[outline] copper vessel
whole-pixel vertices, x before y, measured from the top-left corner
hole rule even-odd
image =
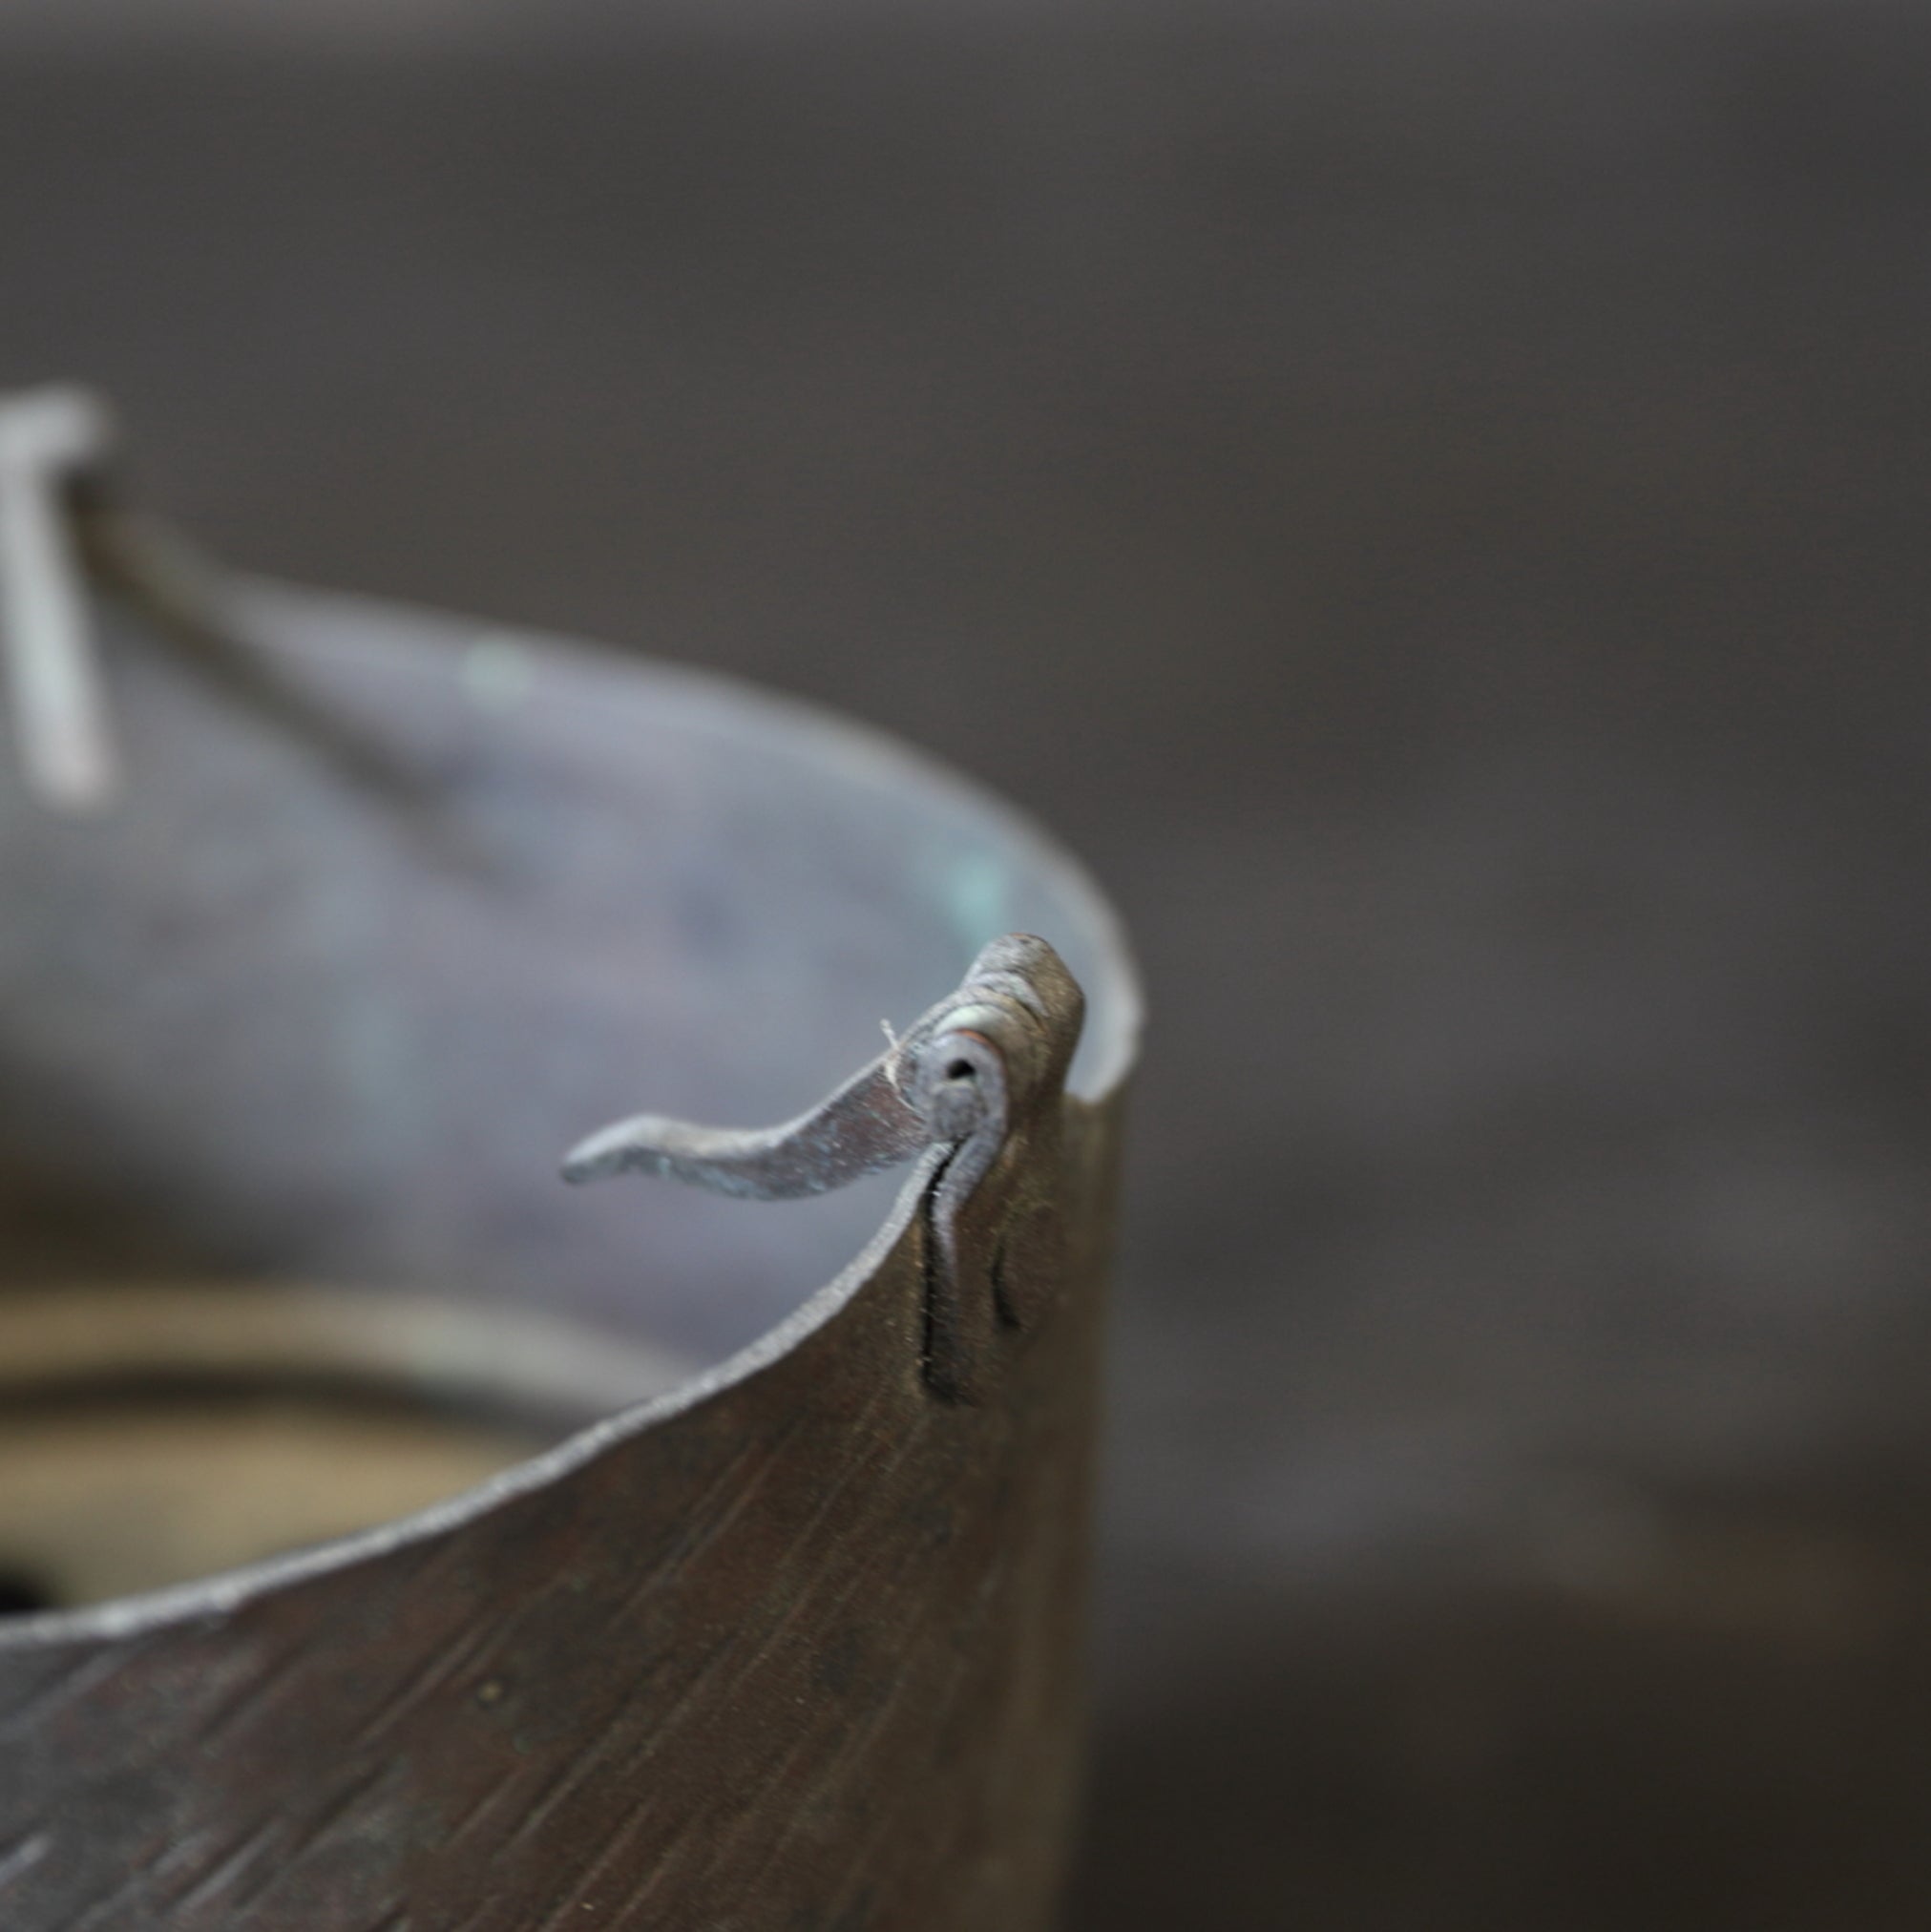
[[[1114,917],[1079,868],[1014,812],[914,753],[798,704],[643,660],[370,602],[222,578],[127,598],[134,528],[83,469],[60,480],[102,705],[114,729],[116,803],[75,815],[42,809],[17,759],[0,780],[0,1922],[10,1932],[550,1932],[592,1926],[682,1932],[1019,1932],[1049,1923],[1077,1775],[1081,1618],[1102,1270],[1139,994]],[[631,1169],[702,1185],[570,1188],[556,1173],[565,1151],[615,1117],[571,1159],[572,1179]],[[701,1121],[789,1124],[723,1132],[633,1113],[642,1103]]]

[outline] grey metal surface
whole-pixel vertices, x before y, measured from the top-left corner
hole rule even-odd
[[[493,1382],[501,1473],[334,1538],[304,1497],[279,1520],[324,1542],[248,1550],[217,1576],[0,1618],[0,1906],[8,1927],[515,1932],[577,1922],[1005,1930],[1048,1922],[1072,1827],[1099,1326],[1123,1089],[1138,1029],[1137,990],[1109,912],[1074,866],[1014,814],[906,750],[762,694],[374,604],[256,586],[243,598],[248,636],[292,687],[364,725],[414,780],[404,804],[358,788],[129,629],[110,634],[130,796],[123,809],[74,824],[0,779],[0,1049],[11,1069],[0,1111],[0,1315],[52,1372],[13,1364],[0,1527],[24,1514],[14,1489],[34,1416],[119,1409],[123,1456],[152,1457],[169,1400],[206,1440],[271,1362],[265,1396],[451,1416],[440,1463],[388,1432],[375,1452],[409,1486],[489,1458],[473,1398]],[[821,1201],[679,1226],[675,1201],[572,1197],[556,1177],[556,1128],[648,1061],[659,1091],[706,1084],[725,1111],[835,1054],[853,1005],[897,1005],[926,961],[964,953],[960,988],[879,1060],[873,1102],[894,1157],[922,1156],[893,1200],[860,1188]],[[1022,905],[1059,930],[1094,981],[1087,1098],[1066,1091],[1086,1002],[1044,941],[973,930]],[[49,1302],[153,1294],[152,1349],[54,1331]],[[666,1341],[699,1365],[606,1412],[616,1357],[642,1380]],[[277,1523],[204,1453],[207,1520]],[[554,1397],[603,1335],[605,1357],[559,1422]],[[331,1280],[359,1295],[317,1329]],[[259,1458],[273,1442],[237,1428],[231,1453]],[[114,1536],[113,1480],[94,1522]]]

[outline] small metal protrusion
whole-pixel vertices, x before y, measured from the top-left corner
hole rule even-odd
[[[231,579],[167,526],[128,504],[115,485],[116,426],[105,399],[81,386],[56,385],[0,397],[0,664],[9,686],[28,788],[36,800],[57,811],[93,812],[114,802],[122,774],[94,643],[89,593],[102,592],[123,605],[181,667],[258,721],[279,730],[345,778],[391,805],[419,808],[430,801],[423,776],[357,720],[342,715],[251,639],[234,607]]]
[[[69,498],[77,479],[104,464],[114,440],[113,417],[103,400],[87,389],[61,384],[0,399],[0,649],[4,649],[21,754],[29,784],[43,802],[57,809],[91,812],[110,803],[117,788],[119,773],[88,613],[84,565],[75,537]]]
[[[926,1376],[936,1391],[953,1396],[970,1392],[975,1371],[972,1340],[987,1324],[967,1314],[960,1223],[1024,1114],[1058,1096],[1079,1030],[1084,1001],[1058,956],[1042,939],[1014,934],[985,947],[957,991],[935,1006],[876,1060],[814,1109],[781,1126],[764,1129],[717,1129],[645,1114],[619,1123],[579,1143],[563,1165],[564,1179],[579,1184],[628,1172],[671,1178],[738,1198],[780,1201],[827,1192],[938,1148],[924,1201],[929,1287]]]

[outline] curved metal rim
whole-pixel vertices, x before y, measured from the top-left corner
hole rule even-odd
[[[661,1396],[618,1412],[425,1509],[285,1555],[271,1557],[195,1581],[80,1606],[0,1620],[0,1652],[59,1643],[121,1640],[167,1626],[225,1615],[259,1596],[387,1556],[477,1520],[498,1505],[559,1481],[599,1456],[760,1374],[842,1312],[873,1278],[916,1217],[940,1149],[934,1148],[913,1166],[881,1225],[850,1263],[751,1343]],[[556,635],[497,625],[392,600],[248,579],[246,596],[277,627],[315,611],[400,613],[439,633],[507,639],[533,651],[609,673],[621,668],[677,698],[727,703],[745,721],[782,735],[791,746],[815,744],[882,776],[947,797],[1009,838],[1075,901],[1082,901],[1113,978],[1106,988],[1109,1021],[1085,1094],[1068,1091],[1069,1105],[1102,1107],[1121,1090],[1136,1064],[1144,1011],[1141,978],[1122,920],[1084,866],[1019,808],[905,742],[823,706],[741,680]],[[393,650],[367,628],[356,628],[351,643],[378,659]]]

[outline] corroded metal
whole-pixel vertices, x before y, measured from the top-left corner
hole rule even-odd
[[[473,626],[263,586],[233,586],[236,634],[313,713],[368,729],[408,783],[395,810],[283,733],[256,733],[196,667],[99,610],[133,803],[78,825],[33,811],[0,779],[0,1581],[23,1552],[5,1447],[43,1428],[121,1428],[215,1481],[299,1444],[410,1439],[417,1471],[494,1456],[498,1473],[397,1521],[333,1524],[353,1460],[263,1527],[262,1485],[233,1484],[217,1576],[94,1564],[122,1595],[0,1619],[0,1925],[23,1932],[559,1932],[565,1926],[807,1932],[1035,1932],[1049,1922],[1077,1772],[1081,1604],[1105,1239],[1137,998],[1110,914],[1073,867],[1001,807],[894,746],[760,695]],[[682,1190],[569,1192],[555,1183],[554,1149],[641,1091],[713,1118],[773,1118],[860,1058],[853,1044],[954,980],[958,989],[789,1129],[735,1136],[633,1120],[583,1149],[574,1171],[657,1170],[795,1207],[716,1207]],[[115,1499],[75,1489],[40,1520],[115,1557]],[[911,1172],[891,1198],[861,1177],[902,1163]],[[451,836],[414,839],[418,807]]]

